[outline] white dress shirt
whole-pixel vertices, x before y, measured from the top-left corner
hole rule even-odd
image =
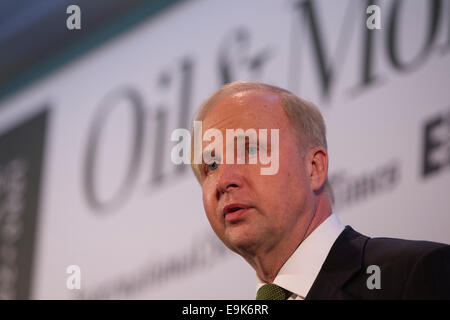
[[[301,300],[305,299],[317,276],[333,244],[344,229],[344,225],[340,221],[337,216],[333,213],[314,230],[298,247],[285,263],[272,283],[286,289],[293,293],[287,300]],[[264,284],[257,275],[257,290]]]

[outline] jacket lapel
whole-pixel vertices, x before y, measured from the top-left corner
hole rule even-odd
[[[349,280],[361,271],[364,266],[364,251],[366,243],[369,238],[353,230],[350,226],[346,226],[333,245],[319,273],[305,299],[355,299],[346,293],[342,289]]]

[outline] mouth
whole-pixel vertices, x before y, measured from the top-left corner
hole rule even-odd
[[[230,222],[234,222],[240,219],[244,213],[248,211],[251,207],[241,204],[237,203],[233,203],[224,207],[223,212],[226,221]]]

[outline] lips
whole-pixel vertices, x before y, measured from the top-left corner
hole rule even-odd
[[[225,219],[229,221],[233,221],[240,218],[241,215],[245,212],[252,207],[243,204],[237,203],[233,203],[225,206],[223,210],[223,213],[225,217]]]

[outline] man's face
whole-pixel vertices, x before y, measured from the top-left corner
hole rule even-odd
[[[268,129],[268,147],[270,151],[270,129],[279,129],[279,171],[273,175],[261,175],[260,168],[269,165],[255,164],[226,164],[225,146],[230,141],[225,141],[222,156],[223,164],[211,165],[202,164],[201,182],[203,195],[203,202],[207,217],[214,231],[227,247],[239,253],[255,254],[272,250],[285,241],[299,241],[298,237],[304,234],[312,217],[311,198],[312,192],[304,160],[299,151],[297,136],[282,107],[278,96],[274,93],[258,90],[253,90],[232,95],[224,98],[211,108],[203,121],[203,132],[211,128],[220,130],[225,140],[225,129],[240,129],[246,130],[252,128],[259,132],[259,129]],[[204,149],[211,142],[203,142]]]

